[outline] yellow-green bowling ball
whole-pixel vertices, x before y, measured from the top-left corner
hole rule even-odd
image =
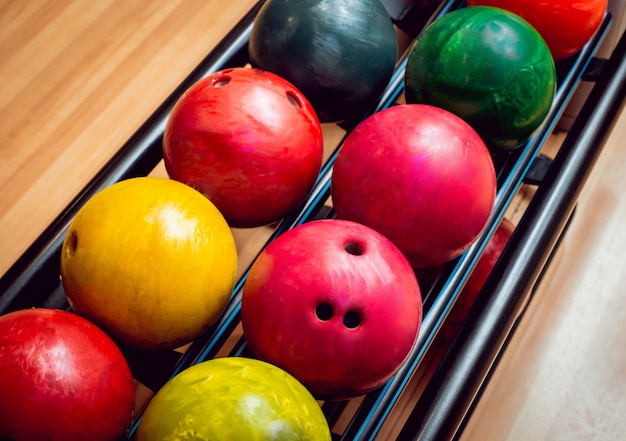
[[[304,386],[288,373],[273,365],[256,359],[241,357],[225,357],[202,362],[184,370],[174,377],[157,392],[145,410],[136,435],[136,441],[191,440],[233,441],[278,440],[293,441],[297,440],[326,441],[331,440],[330,429],[318,403]]]

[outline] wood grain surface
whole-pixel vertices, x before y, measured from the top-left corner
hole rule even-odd
[[[1,234],[0,273],[4,273],[41,232],[255,2],[251,0],[234,0],[228,4],[215,0],[100,0],[86,1],[0,0],[0,228]],[[626,115],[623,111],[580,198],[574,220],[552,264],[462,436],[463,441],[496,440],[591,440],[612,441],[624,438],[626,431],[626,348],[624,336],[626,316],[626,198],[622,197],[626,183]],[[251,261],[258,246],[268,234],[268,230],[236,233],[243,260]],[[393,439],[398,427],[390,419],[379,439]],[[415,392],[404,397],[396,414],[402,415],[402,404],[410,401]],[[523,189],[519,199],[531,197],[533,190]],[[333,140],[342,133],[331,129],[326,134]],[[160,164],[152,174],[165,175]],[[519,215],[512,206],[511,217]]]

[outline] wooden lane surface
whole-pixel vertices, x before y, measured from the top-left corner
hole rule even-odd
[[[626,200],[623,196],[623,187],[626,182],[626,111],[622,105],[622,112],[579,199],[573,220],[552,264],[549,268],[481,400],[461,440],[533,440],[537,441],[594,440],[610,441],[624,438],[626,430],[626,347],[624,340],[626,317],[626,233]]]
[[[234,0],[227,9],[219,0],[171,0],[141,1],[101,0],[84,2],[29,0],[22,1],[0,0],[0,186],[0,229],[3,233],[0,273],[4,273],[13,262],[158,106],[250,8],[255,0]]]
[[[113,154],[252,5],[254,0],[233,0],[226,9],[218,0],[161,0],[124,2],[120,0],[68,1],[0,0],[0,230],[2,234],[0,268],[2,274]],[[626,428],[626,360],[622,336],[626,307],[624,292],[625,245],[626,201],[621,194],[626,182],[626,167],[623,141],[626,137],[626,116],[621,117],[579,201],[577,213],[563,244],[462,437],[463,441],[484,440],[610,440],[621,439]],[[270,231],[266,229],[252,232],[236,231],[244,268]],[[404,407],[418,394],[408,394],[402,400],[379,439],[393,439]],[[518,197],[520,207],[533,191],[526,187]],[[329,145],[342,134],[328,129]],[[514,221],[520,214],[513,205],[510,215]],[[165,175],[161,163],[152,174]],[[419,391],[418,381],[412,386]]]

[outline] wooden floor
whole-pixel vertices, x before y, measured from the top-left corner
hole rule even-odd
[[[4,273],[13,262],[248,9],[254,0],[233,0],[227,8],[218,0],[86,1],[0,0],[0,215],[0,273]],[[622,197],[626,183],[626,115],[623,111],[579,200],[577,213],[562,246],[464,433],[462,441],[495,440],[591,440],[612,441],[623,438],[626,431],[626,280],[626,198]],[[240,248],[244,254],[249,242],[240,241]],[[394,428],[390,428],[386,438],[393,438]]]

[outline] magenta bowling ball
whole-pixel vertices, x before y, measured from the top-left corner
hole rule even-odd
[[[336,400],[354,397],[378,388],[400,369],[416,342],[422,316],[421,294],[414,272],[403,254],[385,237],[368,227],[345,220],[325,219],[306,223],[284,233],[265,248],[253,265],[244,286],[241,312],[244,335],[254,355],[287,371],[305,385],[317,398]]]
[[[362,122],[349,134],[337,155],[331,179],[332,200],[338,218],[354,221],[368,226],[386,236],[400,249],[415,268],[431,267],[445,263],[462,254],[478,237],[485,227],[493,209],[496,192],[496,179],[493,161],[487,147],[475,131],[463,120],[450,112],[433,106],[417,104],[407,104],[392,107],[374,114]]]

